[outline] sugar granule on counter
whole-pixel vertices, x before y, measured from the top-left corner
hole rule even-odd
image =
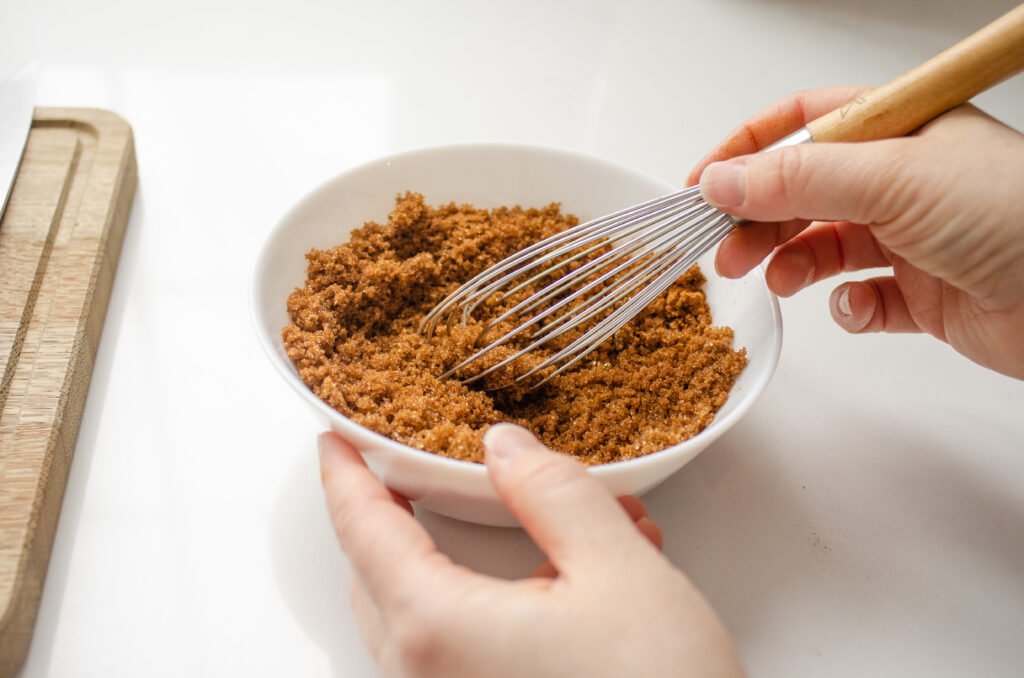
[[[289,324],[281,331],[286,349],[301,378],[320,398],[353,421],[404,444],[451,458],[482,462],[482,435],[493,422],[509,421],[528,428],[551,448],[574,456],[586,464],[601,464],[646,455],[696,435],[711,422],[747,361],[744,349],[734,350],[732,329],[713,326],[699,268],[693,268],[620,331],[577,365],[533,391],[521,387],[485,390],[554,352],[547,346],[522,358],[481,385],[463,386],[456,378],[441,380],[438,376],[470,355],[481,325],[455,326],[450,336],[443,327],[429,340],[418,334],[419,322],[436,304],[470,277],[531,243],[577,224],[576,217],[562,214],[557,203],[543,208],[502,207],[490,210],[452,204],[430,207],[418,193],[399,196],[386,224],[368,223],[353,232],[349,242],[330,249],[309,251],[306,283],[288,298]],[[484,307],[482,318],[497,309]],[[504,354],[496,350],[492,364]]]

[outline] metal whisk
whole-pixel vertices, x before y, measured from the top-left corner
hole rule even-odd
[[[714,247],[742,221],[715,209],[703,201],[695,186],[636,205],[571,228],[517,252],[471,279],[441,302],[421,323],[420,332],[432,337],[439,323],[467,322],[476,308],[497,293],[504,299],[547,279],[552,280],[484,325],[476,340],[479,346],[490,331],[505,321],[514,321],[515,328],[487,344],[441,376],[450,377],[498,347],[527,332],[527,346],[462,382],[475,382],[583,324],[593,321],[580,335],[540,363],[514,378],[518,383],[550,367],[558,367],[530,387],[537,387],[575,364],[618,331],[691,268],[698,259]],[[902,136],[1024,68],[1024,8],[1023,4],[946,51],[882,87],[874,89],[764,150],[803,143],[862,141]]]
[[[545,278],[557,275],[577,262],[583,263],[487,323],[480,332],[480,339],[499,324],[511,318],[523,318],[512,331],[485,346],[442,376],[447,377],[538,324],[542,325],[530,334],[527,346],[463,382],[472,383],[496,371],[529,352],[612,308],[610,313],[562,349],[516,378],[518,382],[552,365],[562,364],[536,386],[570,367],[612,335],[692,267],[698,257],[719,242],[735,224],[732,218],[704,203],[697,187],[691,187],[576,226],[525,248],[472,278],[431,311],[421,326],[421,332],[431,336],[441,320],[449,322],[458,314],[463,324],[484,300],[499,292],[503,299]]]

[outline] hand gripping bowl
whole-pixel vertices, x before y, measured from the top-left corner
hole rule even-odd
[[[421,149],[382,158],[346,172],[320,186],[294,206],[274,227],[257,258],[251,284],[251,309],[259,341],[277,370],[313,410],[321,425],[342,435],[361,450],[370,468],[387,485],[427,509],[470,522],[506,526],[518,524],[500,502],[482,465],[445,458],[401,444],[358,425],[324,403],[302,382],[288,358],[281,339],[281,330],[289,321],[286,310],[287,295],[306,281],[305,254],[312,248],[326,249],[347,241],[351,231],[370,220],[385,223],[397,195],[409,189],[423,194],[428,204],[468,203],[480,208],[517,205],[534,208],[560,201],[563,211],[587,220],[674,190],[671,184],[605,160],[563,150],[511,144],[466,144]],[[736,347],[746,347],[749,362],[711,425],[694,438],[644,457],[587,469],[616,495],[643,494],[666,479],[735,424],[761,394],[774,372],[781,346],[781,316],[777,300],[768,290],[760,269],[735,282],[715,276],[711,253],[699,262],[708,279],[705,288],[715,324],[732,326]]]

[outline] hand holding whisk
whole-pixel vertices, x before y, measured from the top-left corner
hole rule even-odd
[[[463,381],[474,382],[540,347],[557,342],[558,351],[515,378],[518,383],[536,374],[542,378],[534,387],[572,366],[619,330],[663,292],[741,221],[707,205],[694,186],[580,225],[528,247],[478,275],[446,298],[423,322],[421,332],[432,336],[439,323],[466,322],[485,299],[527,296],[485,324],[477,339],[479,350],[445,374],[450,377],[499,347],[513,342],[517,347],[510,355]],[[808,142],[854,142],[902,136],[1024,68],[1024,4],[916,69],[816,120],[766,150]],[[487,342],[493,329],[511,323],[513,329]]]

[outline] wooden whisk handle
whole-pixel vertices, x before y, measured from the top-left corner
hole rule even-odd
[[[902,136],[987,89],[1024,69],[1024,3],[930,60],[887,84],[864,93],[856,99],[810,123],[806,127],[815,142],[840,142],[863,141]]]

